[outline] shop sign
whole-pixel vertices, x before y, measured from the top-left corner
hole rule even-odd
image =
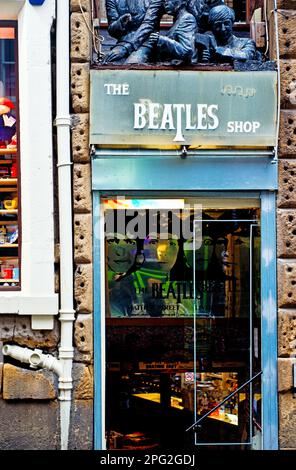
[[[246,146],[251,147],[274,146],[276,142],[276,72],[271,71],[259,72],[218,72],[134,70],[92,70],[91,75],[91,126],[90,143],[106,145],[168,146],[185,145],[204,147]]]

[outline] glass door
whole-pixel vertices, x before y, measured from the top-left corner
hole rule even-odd
[[[243,448],[261,448],[261,388],[260,377],[243,387],[238,393],[233,393],[261,370],[260,344],[261,332],[260,286],[260,214],[258,208],[222,210],[203,211],[202,220],[194,220],[194,248],[189,255],[194,269],[194,349],[195,385],[194,389],[195,407],[195,421],[220,404],[228,395],[232,395],[230,399],[223,403],[205,418],[195,430],[195,445],[236,446]]]
[[[260,368],[260,267],[258,254],[260,250],[260,212],[258,199],[206,198],[181,197],[172,198],[146,197],[102,198],[104,217],[105,313],[106,345],[106,409],[106,435],[107,449],[195,449],[197,444],[207,445],[238,444],[251,446],[255,423],[258,428],[257,446],[260,441],[261,416],[260,382],[246,389],[216,413],[205,419],[200,432],[186,431],[197,419],[245,381]]]

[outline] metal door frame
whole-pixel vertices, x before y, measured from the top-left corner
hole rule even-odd
[[[225,179],[221,178],[222,161],[216,169],[213,158],[205,159],[199,166],[191,161],[186,170],[175,173],[180,164],[176,165],[175,156],[171,159],[165,156],[166,163],[162,162],[157,170],[158,157],[146,159],[143,151],[143,155],[133,160],[114,158],[93,159],[93,166],[93,281],[94,303],[94,449],[105,449],[105,329],[104,306],[105,287],[104,276],[104,245],[101,241],[103,230],[102,208],[100,202],[102,194],[116,195],[124,192],[130,194],[134,193],[143,197],[153,194],[160,197],[177,196],[255,197],[254,191],[261,200],[261,314],[262,367],[263,371],[262,384],[262,412],[263,450],[278,450],[278,406],[277,383],[277,316],[276,275],[276,208],[277,166],[269,162],[266,168],[266,158],[262,158],[261,167],[258,156],[247,160],[239,158],[218,159],[224,161],[223,173],[227,172]],[[153,180],[157,182],[154,187],[151,183]],[[128,178],[126,171],[130,172]],[[149,167],[153,174],[149,173]]]

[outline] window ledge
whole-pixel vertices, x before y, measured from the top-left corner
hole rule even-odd
[[[25,295],[21,292],[16,292],[12,294],[11,292],[2,292],[0,295],[0,314],[34,315],[43,316],[58,315],[58,294],[54,294],[41,296],[31,295]]]

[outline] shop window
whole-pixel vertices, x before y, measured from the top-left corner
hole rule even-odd
[[[7,289],[18,288],[20,284],[19,266],[20,250],[19,237],[20,233],[19,226],[20,221],[19,206],[18,202],[19,198],[18,169],[19,165],[18,136],[18,101],[17,78],[17,27],[16,22],[6,21],[1,21],[0,24],[0,290]]]
[[[120,198],[103,200],[105,219],[105,255],[106,277],[105,305],[106,319],[106,437],[108,450],[113,448],[140,450],[184,447],[193,449],[195,445],[238,444],[251,445],[252,439],[261,425],[261,403],[260,380],[229,400],[207,418],[195,439],[184,430],[243,384],[261,368],[260,348],[261,324],[260,291],[260,210],[258,201],[254,199],[175,198],[171,199]]]

